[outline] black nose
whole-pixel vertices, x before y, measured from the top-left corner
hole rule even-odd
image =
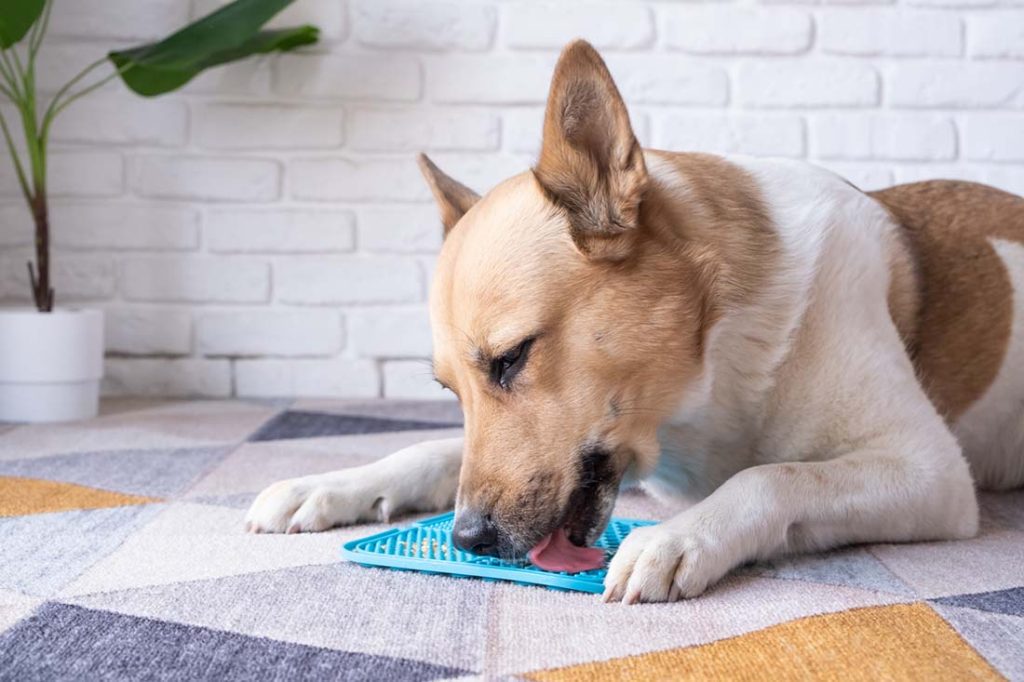
[[[462,550],[481,555],[497,555],[498,529],[489,516],[470,509],[466,509],[460,512],[457,516],[453,531],[453,539],[456,546]]]

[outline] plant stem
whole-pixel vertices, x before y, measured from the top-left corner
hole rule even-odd
[[[9,88],[15,94],[10,98],[17,103],[21,99],[22,95],[18,86],[20,82],[16,76],[15,68],[8,55],[6,50],[0,49],[0,76],[2,76]]]
[[[1,111],[0,114],[0,124],[6,145],[10,153],[16,172],[20,187],[27,201],[31,203],[32,197],[31,192],[23,166],[6,121]]]
[[[35,58],[42,43],[47,29],[53,4],[53,0],[46,0],[42,17],[33,25],[29,41],[29,51],[30,69],[34,64]]]
[[[132,65],[126,65],[105,77],[99,81],[74,94],[70,95],[52,111],[51,119],[66,108],[69,105],[78,99],[96,90],[117,77]]]
[[[50,284],[50,260],[49,246],[50,242],[49,231],[48,207],[45,188],[37,186],[37,192],[30,203],[36,228],[35,240],[37,272],[33,272],[32,263],[28,264],[30,277],[35,303],[39,312],[52,312],[54,300],[54,292]]]
[[[93,70],[107,61],[105,57],[92,63],[87,66],[67,83],[59,89],[52,99],[43,117],[43,126],[44,130],[48,128],[47,121],[52,119],[56,114],[60,99],[75,85]]]

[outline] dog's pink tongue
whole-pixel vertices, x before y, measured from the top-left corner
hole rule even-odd
[[[576,573],[592,570],[602,567],[604,563],[604,551],[600,549],[591,547],[578,547],[571,542],[562,527],[541,540],[528,554],[529,560],[536,566],[544,570],[561,572]]]

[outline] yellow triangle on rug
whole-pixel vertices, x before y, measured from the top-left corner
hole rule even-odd
[[[712,643],[528,673],[522,676],[536,682],[577,682],[637,680],[678,680],[765,679],[798,681],[812,679],[870,680],[889,679],[946,679],[999,680],[1004,679],[944,619],[926,604],[918,602],[865,608],[807,617]]]
[[[24,515],[147,504],[162,501],[158,499],[109,491],[71,483],[39,479],[15,477],[0,477],[0,517],[20,516]]]

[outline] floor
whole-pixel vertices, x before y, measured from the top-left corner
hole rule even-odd
[[[701,598],[669,605],[604,605],[593,595],[361,567],[339,560],[341,542],[384,528],[374,525],[303,535],[252,535],[242,532],[244,510],[262,487],[278,479],[368,462],[417,440],[457,434],[461,417],[453,404],[324,401],[264,402],[175,402],[122,400],[105,403],[102,416],[86,423],[48,426],[0,426],[0,680],[165,679],[535,679],[539,680],[755,678],[932,679],[1024,679],[1024,492],[984,496],[983,534],[965,542],[869,546],[745,567]],[[666,510],[636,491],[623,496],[617,514],[658,519]]]

